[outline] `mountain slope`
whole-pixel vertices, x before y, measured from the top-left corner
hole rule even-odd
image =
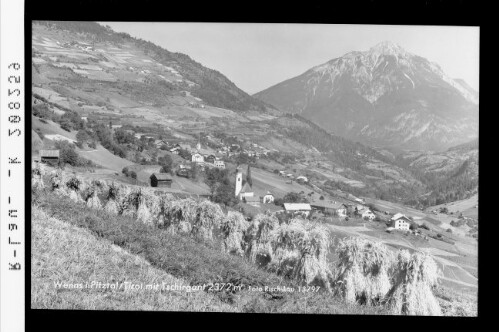
[[[163,66],[165,74],[173,74],[173,79],[164,78],[164,74],[159,77],[148,78],[156,83],[160,83],[172,90],[183,91],[189,91],[193,96],[201,99],[208,105],[240,111],[247,111],[251,110],[264,112],[271,107],[244,92],[220,72],[205,67],[184,54],[171,52],[148,41],[132,37],[128,34],[114,32],[110,27],[106,27],[94,22],[41,21],[34,21],[35,24],[47,26],[51,29],[70,32],[78,34],[78,40],[85,40],[92,44],[106,42],[114,45],[119,48],[126,47],[122,54],[124,54],[126,48],[135,47],[143,51],[145,55],[153,59]]]
[[[478,188],[478,178],[479,174],[478,165],[478,140],[474,140],[451,148],[445,151],[437,153],[429,153],[417,151],[407,152],[399,156],[398,160],[400,165],[409,170],[422,182],[426,185],[428,192],[419,199],[425,206],[445,203],[458,200],[465,199],[476,193]]]
[[[299,76],[285,81],[258,93],[254,96],[277,107],[282,111],[290,113],[297,113],[319,124],[324,128],[344,137],[378,146],[428,150],[441,150],[476,138],[478,131],[478,95],[461,80],[454,80],[445,75],[439,66],[421,57],[407,52],[398,45],[388,42],[383,42],[364,52],[352,52],[311,69]]]

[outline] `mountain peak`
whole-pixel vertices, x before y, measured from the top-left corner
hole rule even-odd
[[[405,54],[406,52],[399,44],[389,41],[383,41],[373,46],[368,52],[375,53],[388,54],[392,55],[401,54]]]

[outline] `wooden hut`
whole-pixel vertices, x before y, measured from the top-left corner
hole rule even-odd
[[[153,173],[150,177],[150,183],[152,187],[166,187],[171,188],[172,183],[172,179],[168,174],[164,173]]]
[[[47,163],[53,165],[57,165],[59,162],[60,155],[60,151],[58,150],[40,150],[39,155],[40,153],[40,161],[43,163]]]

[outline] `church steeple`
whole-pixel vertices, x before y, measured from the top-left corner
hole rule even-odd
[[[198,153],[201,149],[200,134],[198,136],[198,141],[196,145],[196,149]]]
[[[236,176],[235,193],[236,198],[242,190],[242,173],[238,167],[236,170]]]

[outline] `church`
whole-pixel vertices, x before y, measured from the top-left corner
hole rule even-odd
[[[254,191],[253,193],[252,187],[248,180],[243,186],[243,175],[240,169],[238,167],[236,170],[236,177],[235,196],[237,197],[241,200],[246,197],[253,197],[254,195]]]

